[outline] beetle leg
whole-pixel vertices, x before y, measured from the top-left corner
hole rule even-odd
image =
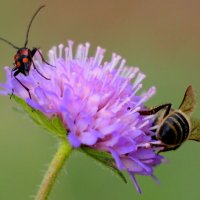
[[[13,75],[13,71],[14,73],[17,69],[18,71],[18,67],[15,66],[15,65],[14,63],[14,68],[11,70],[11,79]]]
[[[18,82],[19,83],[20,83],[23,88],[28,92],[30,100],[31,98],[31,96],[29,88],[24,85],[16,76],[20,73],[19,69],[18,71],[15,71],[14,76],[14,77]],[[11,97],[13,95],[14,91],[14,89],[12,89],[12,93]]]
[[[36,52],[38,52],[43,62],[50,66],[54,67],[56,67],[52,65],[45,60],[42,54],[39,49],[40,48],[33,48],[32,52],[31,50],[32,56],[33,57],[34,56]]]
[[[11,100],[13,95],[14,95],[14,89],[12,87],[12,92],[10,96],[10,100]]]
[[[36,67],[34,61],[32,61],[34,69],[39,73],[37,74],[39,74],[44,78],[47,80],[51,80],[51,79],[44,76]]]

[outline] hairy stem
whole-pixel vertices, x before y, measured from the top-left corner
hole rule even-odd
[[[50,193],[58,175],[62,168],[66,160],[69,156],[72,150],[72,147],[66,139],[62,139],[60,142],[59,146],[56,153],[53,158],[45,175],[41,185],[35,198],[35,200],[47,200]]]

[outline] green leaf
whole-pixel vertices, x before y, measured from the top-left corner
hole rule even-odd
[[[121,171],[116,167],[115,161],[111,155],[107,152],[103,151],[99,151],[89,147],[84,146],[79,149],[87,155],[91,157],[102,164],[104,166],[112,171],[112,172],[123,180],[123,182],[127,183],[127,181],[125,177]]]
[[[60,137],[66,137],[67,131],[62,122],[58,116],[54,116],[50,118],[48,117],[38,110],[35,109],[30,106],[22,99],[14,95],[12,97],[16,102],[21,105],[24,110],[32,119],[35,122],[40,126],[46,129],[50,132]]]

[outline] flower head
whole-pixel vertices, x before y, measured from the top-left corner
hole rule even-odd
[[[68,45],[65,49],[62,44],[57,47],[53,47],[49,52],[49,63],[56,67],[52,67],[42,62],[40,55],[36,53],[34,60],[35,65],[40,72],[51,80],[46,80],[32,67],[28,77],[18,74],[18,79],[30,90],[31,100],[27,92],[11,74],[11,68],[5,67],[7,78],[7,82],[0,85],[4,89],[0,91],[3,95],[10,94],[14,91],[14,94],[25,100],[32,107],[40,111],[50,118],[55,115],[59,117],[64,125],[68,133],[67,137],[71,144],[75,148],[85,145],[97,150],[102,150],[110,153],[113,157],[118,169],[128,171],[134,182],[139,193],[140,189],[135,179],[135,174],[150,176],[154,177],[153,172],[153,168],[162,162],[163,158],[155,153],[155,148],[145,148],[145,144],[152,142],[152,137],[155,133],[151,131],[152,124],[154,116],[142,116],[137,112],[143,108],[146,101],[155,94],[155,87],[151,87],[140,95],[138,93],[142,86],[141,82],[145,77],[138,67],[126,67],[126,61],[117,54],[113,53],[111,61],[103,62],[105,50],[99,47],[97,49],[94,57],[89,57],[88,53],[90,45],[89,43],[79,45],[75,57],[73,54],[73,42],[69,40]]]

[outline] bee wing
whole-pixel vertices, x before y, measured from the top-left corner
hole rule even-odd
[[[200,142],[200,120],[192,118],[191,121],[191,128],[192,126],[191,132],[189,138],[189,140],[193,140],[198,141]]]
[[[179,108],[181,111],[187,115],[190,115],[193,111],[195,107],[196,103],[196,96],[192,86],[190,84],[186,90],[184,97],[181,104]]]

